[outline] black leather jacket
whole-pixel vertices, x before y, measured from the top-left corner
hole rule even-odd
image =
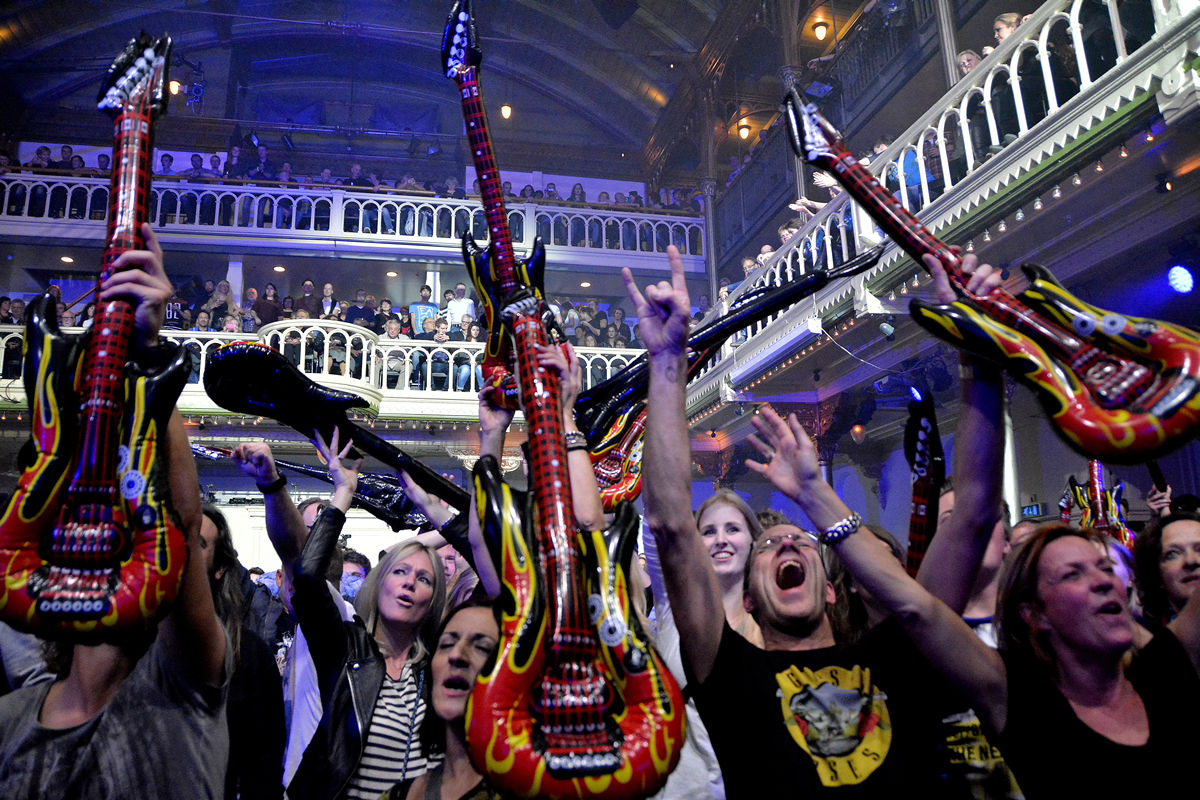
[[[358,617],[349,623],[343,621],[327,585],[325,576],[345,520],[344,513],[328,506],[311,528],[295,572],[292,605],[314,660],[323,704],[322,719],[287,790],[289,800],[333,800],[343,795],[361,760],[374,708],[385,677],[385,660],[372,636]],[[413,747],[418,745],[417,732],[413,731]]]

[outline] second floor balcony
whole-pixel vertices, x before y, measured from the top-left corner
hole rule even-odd
[[[426,193],[407,193],[387,188],[376,191],[310,184],[261,185],[235,180],[166,178],[153,180],[148,210],[151,223],[171,242],[203,247],[233,242],[247,251],[268,251],[311,246],[351,253],[377,253],[400,248],[410,257],[456,257],[461,251],[461,236],[470,234],[483,246],[488,240],[487,222],[479,199],[438,198]],[[548,262],[618,268],[625,266],[664,269],[666,247],[676,245],[689,272],[703,272],[705,244],[703,218],[675,211],[552,202],[520,203],[513,197],[507,209],[511,234],[518,251],[531,249],[536,236],[546,245]],[[0,229],[7,237],[102,243],[109,214],[109,178],[12,172],[0,176]]]

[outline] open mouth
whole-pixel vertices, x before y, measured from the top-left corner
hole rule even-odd
[[[443,685],[445,689],[455,692],[468,692],[472,689],[471,684],[464,675],[451,675],[444,680]]]
[[[794,560],[790,560],[780,563],[776,570],[775,578],[778,588],[785,591],[800,586],[805,581],[805,568],[802,562]]]
[[[733,559],[734,555],[731,551],[724,550],[713,553],[711,557],[714,562],[722,563]]]
[[[1098,613],[1110,615],[1120,615],[1123,611],[1123,607],[1118,601],[1112,600],[1114,601],[1109,601],[1100,606]]]

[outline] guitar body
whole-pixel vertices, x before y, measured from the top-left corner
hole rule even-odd
[[[163,436],[187,377],[189,364],[181,347],[161,346],[167,357],[163,368],[151,374],[130,360],[134,308],[124,300],[109,301],[98,307],[93,326],[79,339],[63,336],[53,318],[53,301],[45,296],[36,302],[27,333],[24,375],[34,432],[15,494],[0,522],[0,556],[6,570],[0,617],[16,628],[80,642],[110,641],[155,624],[179,592],[187,562],[186,541],[170,505]],[[149,40],[143,33],[115,61],[102,90],[100,107],[114,117],[114,169],[110,192],[112,206],[100,282],[113,273],[113,263],[125,250],[145,248],[139,229],[146,216],[153,120],[162,113],[170,39]]]
[[[638,798],[650,795],[662,785],[677,760],[677,746],[684,735],[684,706],[681,692],[632,612],[629,577],[639,521],[630,503],[619,505],[613,524],[605,530],[576,533],[585,569],[588,617],[599,633],[601,659],[617,686],[623,707],[615,712],[604,733],[610,744],[608,752],[556,754],[546,741],[545,728],[556,723],[525,701],[538,693],[545,665],[549,606],[539,564],[541,554],[536,536],[531,536],[533,505],[519,506],[520,496],[503,483],[496,459],[484,457],[475,465],[474,476],[481,528],[487,542],[498,542],[501,580],[501,647],[482,672],[467,707],[466,725],[472,760],[516,796],[547,798]]]
[[[912,301],[912,318],[935,336],[992,361],[1035,392],[1063,439],[1080,454],[1112,463],[1140,463],[1180,447],[1200,433],[1200,335],[1179,326],[1153,320],[1127,317],[1093,307],[1070,295],[1044,267],[1026,266],[1032,286],[1017,296],[1000,289],[983,297],[969,292],[958,252],[936,238],[850,154],[837,131],[793,89],[785,99],[792,146],[798,156],[833,174],[891,238],[923,268],[922,256],[931,255],[941,262],[959,299],[945,306]]]
[[[1079,527],[1083,529],[1092,529],[1112,537],[1127,547],[1131,547],[1133,536],[1126,523],[1121,502],[1124,486],[1121,482],[1111,491],[1106,489],[1103,474],[1103,466],[1099,461],[1091,460],[1088,465],[1089,475],[1086,483],[1080,484],[1073,475],[1069,477],[1068,482],[1069,503],[1073,500],[1080,510],[1081,516]],[[1065,522],[1069,522],[1069,505],[1067,510]]]

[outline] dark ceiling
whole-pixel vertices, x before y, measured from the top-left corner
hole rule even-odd
[[[28,139],[71,110],[91,108],[99,79],[110,60],[139,29],[173,35],[176,58],[171,77],[187,85],[204,81],[204,105],[187,107],[179,97],[172,104],[172,127],[193,114],[207,119],[334,129],[346,137],[342,151],[358,148],[353,131],[387,131],[460,136],[461,118],[453,87],[440,73],[438,49],[450,0],[166,0],[16,0],[0,14],[0,98],[11,111],[5,133],[12,139]],[[716,131],[720,141],[735,133],[737,120],[747,117],[755,132],[768,121],[779,91],[778,67],[784,62],[780,26],[797,39],[801,63],[826,51],[832,40],[816,41],[811,22],[829,18],[844,29],[861,4],[853,0],[819,3],[779,0],[789,23],[777,24],[775,3],[758,0],[478,0],[474,3],[484,57],[483,76],[497,142],[522,143],[509,161],[533,161],[538,148],[598,152],[619,160],[627,153],[632,170],[680,86],[717,82]],[[700,127],[696,125],[674,167],[696,169]],[[499,104],[512,104],[512,119],[500,120]],[[210,139],[233,128],[208,125]],[[688,105],[698,93],[686,92]]]

